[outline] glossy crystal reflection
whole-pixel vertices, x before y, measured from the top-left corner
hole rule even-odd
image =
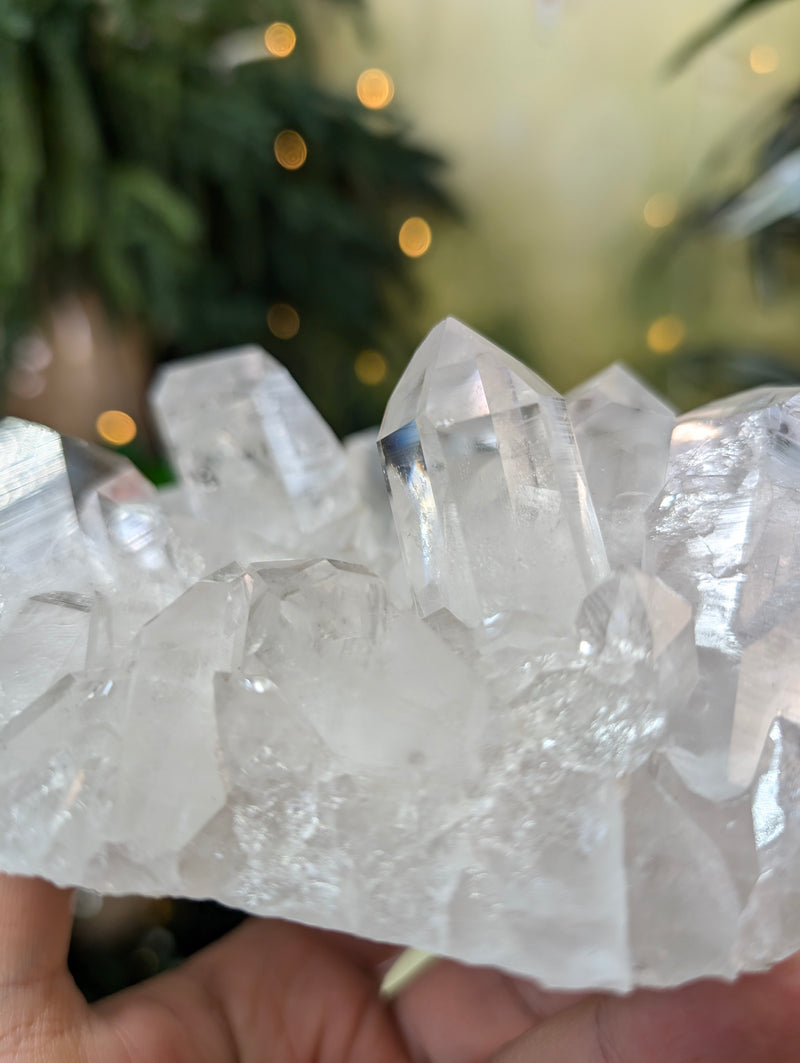
[[[433,329],[417,351],[389,401],[380,432],[379,443],[409,581],[422,616],[444,607],[471,626],[499,612],[522,608],[532,612],[551,633],[568,629],[580,600],[608,571],[605,551],[563,398],[525,366],[452,317]]]

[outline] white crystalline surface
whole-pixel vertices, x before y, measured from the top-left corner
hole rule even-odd
[[[410,362],[387,406],[379,438],[395,520],[414,597],[424,617],[443,607],[470,625],[524,604],[541,622],[542,631],[567,631],[577,608],[586,592],[608,572],[606,554],[563,398],[530,370],[451,317],[431,331]]]
[[[675,418],[673,411],[651,392],[624,366],[615,363],[566,395],[567,409],[574,428],[589,487],[612,565],[641,564],[646,532],[646,512],[663,487]]]
[[[155,390],[156,413],[180,480],[160,494],[118,456],[9,418],[0,427],[0,868],[104,891],[213,897],[248,911],[297,919],[525,973],[553,987],[625,989],[764,968],[800,947],[800,393],[761,389],[680,417],[667,447],[673,414],[622,367],[613,367],[563,399],[527,368],[458,322],[447,320],[427,338],[399,382],[379,434],[388,495],[382,485],[375,430],[339,443],[284,370],[256,348],[217,354],[165,370]]]

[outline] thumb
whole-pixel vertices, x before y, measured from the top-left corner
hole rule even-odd
[[[746,976],[731,984],[703,981],[669,991],[639,991],[627,997],[594,996],[556,1015],[493,1056],[493,1063],[698,1063],[795,1063],[800,1057],[800,956],[764,974]]]

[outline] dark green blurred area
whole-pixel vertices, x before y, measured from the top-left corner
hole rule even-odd
[[[403,324],[415,292],[396,235],[403,218],[419,212],[453,217],[455,208],[442,183],[442,159],[415,143],[399,117],[369,113],[356,101],[338,97],[315,84],[312,35],[303,31],[311,6],[276,0],[203,0],[180,4],[142,0],[11,0],[0,7],[0,314],[3,325],[0,366],[8,370],[17,345],[61,296],[88,291],[99,295],[111,316],[143,326],[156,361],[249,342],[261,343],[284,361],[330,422],[340,431],[375,420],[386,400],[385,389],[361,385],[352,374],[353,357],[364,348],[379,348],[390,364],[403,366],[412,342]],[[228,64],[219,59],[221,42],[249,30],[256,36],[277,19],[291,19],[299,44],[288,57]],[[298,131],[308,146],[307,162],[295,171],[278,165],[273,143],[282,130]],[[275,335],[267,325],[267,311],[277,303],[292,306],[302,324],[296,336]]]

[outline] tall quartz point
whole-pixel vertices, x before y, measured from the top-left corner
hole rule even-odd
[[[758,764],[778,699],[766,696],[770,687],[754,690],[753,677],[774,654],[782,636],[774,628],[800,608],[800,396],[794,389],[758,388],[683,415],[674,429],[666,485],[651,511],[644,565],[685,597],[695,608],[695,632],[699,653],[699,682],[672,734],[672,761],[687,781],[701,794],[724,796],[748,784]],[[786,672],[772,671],[771,686]]]
[[[566,395],[566,402],[611,565],[615,567],[641,564],[646,532],[646,512],[663,487],[675,418],[674,411],[644,386],[638,378],[622,365],[614,364],[588,380]]]
[[[563,398],[528,368],[456,320],[449,318],[430,333],[418,349],[390,398],[380,431],[380,447],[408,578],[420,613],[425,617],[444,608],[470,626],[505,610],[528,609],[551,634],[569,630],[582,597],[608,573],[607,557]]]
[[[360,501],[351,479],[342,445],[282,365],[261,348],[249,346],[162,367],[150,396],[158,427],[183,486],[190,513],[207,521],[196,542],[210,569],[230,562],[236,555],[239,561],[286,556],[290,548],[303,554],[341,550],[350,532],[349,523]],[[187,537],[196,527],[184,521],[179,525]]]

